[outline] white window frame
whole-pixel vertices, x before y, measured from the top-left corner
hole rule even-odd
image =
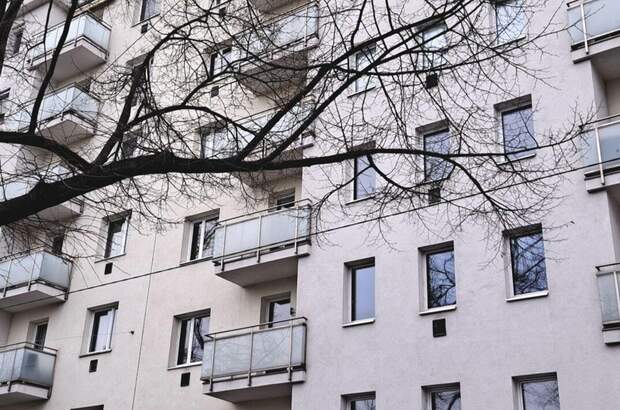
[[[109,217],[105,219],[105,237],[103,249],[103,259],[107,259],[112,258],[126,254],[126,249],[128,232],[128,228],[130,217],[129,211],[124,213],[120,213]],[[122,239],[121,242],[121,247],[118,253],[111,255],[112,249],[108,252],[110,230],[111,224],[119,221],[123,219],[123,224],[121,228]]]
[[[376,319],[377,299],[377,268],[376,261],[374,257],[373,257],[345,263],[345,267],[343,316],[343,327],[374,323]],[[354,291],[354,271],[370,267],[374,268],[373,283],[374,296],[373,303],[373,315],[374,316],[362,319],[354,319],[353,317],[355,300],[353,295]]]
[[[88,337],[86,341],[86,350],[88,354],[100,353],[110,351],[112,350],[112,339],[114,328],[116,321],[118,307],[117,305],[105,306],[107,307],[95,308],[89,309],[90,321],[89,326]],[[96,314],[105,311],[111,311],[111,319],[108,325],[107,334],[107,339],[105,344],[106,348],[99,350],[90,350],[90,346],[92,342]]]
[[[366,200],[364,199],[372,198],[376,195],[378,190],[377,183],[377,172],[370,164],[368,161],[368,165],[362,173],[359,169],[358,161],[362,160],[366,160],[366,156],[361,156],[353,159],[351,164],[352,172],[352,179],[351,200],[352,202]],[[374,183],[374,190],[365,194],[365,195],[357,192],[357,186],[358,180],[364,173],[369,171],[373,173]]]
[[[356,72],[357,72],[363,69],[373,61],[377,53],[377,44],[373,44],[365,47],[351,56],[351,64]],[[376,79],[371,76],[363,75],[355,80],[353,84],[353,93],[356,94],[372,90],[376,87],[375,83]]]
[[[421,46],[422,70],[430,70],[435,69],[441,66],[445,57],[445,52],[436,51],[447,47],[448,43],[448,28],[446,22],[441,19],[430,24],[423,25],[419,30],[417,35],[419,36],[418,42]],[[438,37],[437,34],[429,34],[436,30],[438,29],[444,33]],[[429,55],[431,55],[433,59],[428,59]],[[432,38],[432,40],[428,40],[428,36]]]
[[[233,60],[233,50],[232,46],[226,46],[213,51],[209,55],[209,73],[211,77],[212,77],[222,72],[230,65]]]
[[[620,330],[620,271],[608,271],[598,271],[596,274],[597,286],[599,290],[599,299],[601,307],[601,315],[603,330]],[[605,320],[604,314],[605,306],[603,305],[602,290],[602,282],[607,276],[611,276],[613,281],[613,292],[615,296],[615,309],[618,314],[618,319]]]
[[[525,14],[525,9],[521,10],[518,14],[522,14],[523,22],[523,26],[519,35],[513,38],[508,39],[504,39],[500,38],[500,29],[499,25],[500,19],[498,18],[499,8],[506,5],[508,3],[524,3],[524,0],[495,0],[492,5],[492,9],[493,27],[495,31],[496,37],[496,44],[500,45],[507,44],[526,38],[527,34],[527,17]]]
[[[524,410],[523,393],[523,385],[529,383],[555,381],[558,387],[558,393],[559,391],[559,384],[558,379],[556,373],[547,373],[545,374],[539,374],[523,376],[513,377],[513,381],[515,396],[515,406],[517,410]]]
[[[216,126],[204,127],[199,130],[199,142],[200,158],[205,159],[221,157],[222,152],[217,152],[221,149],[225,151],[227,143],[226,139],[228,135],[227,127],[221,126]],[[218,139],[223,139],[225,142],[218,145]],[[225,157],[230,153],[224,153]]]
[[[199,312],[181,315],[176,317],[177,322],[176,345],[175,353],[173,359],[173,367],[183,367],[201,364],[203,360],[191,362],[191,357],[195,319],[200,318],[208,317],[210,322],[211,315],[209,309]],[[189,320],[190,324],[186,342],[187,354],[186,362],[180,364],[178,363],[179,349],[181,345],[181,334],[184,320]]]
[[[421,300],[420,313],[423,314],[453,310],[456,309],[458,302],[458,289],[455,284],[455,290],[457,293],[457,302],[453,304],[433,308],[429,307],[428,298],[428,264],[427,260],[428,256],[437,253],[452,251],[454,258],[454,267],[455,283],[457,275],[456,262],[455,247],[453,242],[448,242],[426,247],[420,249],[420,281],[421,295],[420,302]]]
[[[365,400],[374,400],[376,405],[376,392],[369,391],[369,392],[342,395],[343,401],[342,410],[352,410],[352,403],[356,401]]]
[[[213,254],[205,256],[203,254],[203,247],[205,231],[205,223],[209,221],[216,221],[216,226],[219,219],[219,212],[213,212],[206,215],[200,217],[196,217],[188,219],[187,248],[185,257],[185,261],[189,262],[212,258]],[[191,254],[193,246],[193,236],[194,226],[196,223],[200,223],[200,233],[198,241],[199,245],[197,258],[191,259]]]
[[[449,384],[443,384],[439,385],[427,386],[423,387],[424,403],[424,410],[434,410],[433,407],[432,397],[434,393],[452,392],[457,391],[461,394],[460,383],[451,383]],[[462,402],[462,396],[461,399]]]
[[[532,225],[505,232],[504,234],[505,252],[506,256],[507,285],[507,301],[516,301],[524,299],[528,299],[547,296],[549,292],[550,285],[549,280],[549,272],[547,264],[546,251],[544,248],[544,231],[542,226],[538,225]],[[547,289],[520,294],[515,294],[514,289],[514,280],[513,259],[511,243],[513,239],[529,235],[537,234],[538,232],[542,236],[545,265],[545,273]]]
[[[10,94],[11,88],[6,88],[8,89],[1,90],[0,93],[0,123],[3,123],[6,119],[7,115],[9,111],[8,105],[10,100]]]

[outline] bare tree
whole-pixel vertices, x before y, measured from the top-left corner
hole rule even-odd
[[[528,96],[538,84],[553,86],[553,73],[544,67],[546,38],[566,29],[556,16],[555,1],[501,2],[486,0],[424,0],[421,8],[404,1],[355,1],[313,2],[271,10],[272,2],[257,0],[242,2],[200,1],[142,2],[135,20],[134,4],[111,5],[114,21],[140,22],[144,32],[118,55],[110,55],[96,67],[80,68],[85,81],[66,91],[64,51],[75,43],[77,20],[93,19],[106,37],[106,26],[91,15],[101,4],[73,1],[63,7],[67,18],[52,25],[56,2],[49,1],[40,19],[29,22],[22,0],[3,1],[0,16],[0,74],[23,93],[11,98],[0,137],[3,156],[0,177],[5,190],[0,207],[0,223],[5,234],[25,242],[32,231],[63,229],[94,232],[89,225],[49,218],[45,210],[76,199],[95,211],[130,208],[146,218],[164,224],[167,203],[217,199],[222,194],[236,195],[249,202],[259,189],[268,189],[270,180],[289,175],[299,175],[311,166],[315,177],[317,210],[335,207],[338,211],[380,220],[387,214],[407,212],[426,224],[423,214],[431,207],[447,214],[452,229],[469,219],[482,220],[493,226],[514,227],[537,220],[556,204],[559,175],[580,165],[579,127],[592,116],[591,107],[575,107],[562,127],[548,128],[531,120],[537,113],[537,99]],[[53,122],[71,112],[87,125],[67,129]],[[24,27],[23,44],[15,54],[15,27]],[[353,197],[366,200],[364,208],[343,207]],[[78,131],[84,133],[77,142],[72,136]]]

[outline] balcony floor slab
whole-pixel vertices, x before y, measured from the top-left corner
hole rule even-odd
[[[0,385],[0,406],[5,406],[18,404],[26,402],[42,400],[47,400],[49,397],[50,389],[47,388],[18,383],[7,385],[9,384]]]
[[[46,305],[65,302],[65,293],[59,289],[40,283],[35,283],[29,288],[25,286],[7,290],[6,296],[2,297],[0,293],[0,310],[11,312],[18,312]]]
[[[239,378],[228,381],[219,381],[213,384],[213,391],[210,391],[210,384],[205,384],[203,388],[204,394],[234,403],[290,396],[293,384],[304,382],[306,377],[306,371],[294,371],[290,380],[287,372],[285,372],[252,377],[252,385],[248,386],[248,378]]]
[[[87,71],[105,62],[108,54],[84,38],[81,38],[76,41],[66,44],[59,56],[52,78],[55,81],[60,82],[68,79],[76,75]],[[47,68],[47,61],[51,58],[52,50],[49,50],[47,54],[34,58],[31,63],[31,68],[45,71]]]

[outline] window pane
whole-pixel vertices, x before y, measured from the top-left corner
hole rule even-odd
[[[515,110],[502,113],[502,121],[504,144],[504,151],[508,154],[526,149],[531,149],[537,146],[534,136],[533,123],[533,115],[531,106]],[[530,155],[531,152],[525,152],[506,156],[510,159],[520,158],[518,156]]]
[[[188,353],[188,338],[190,331],[191,319],[186,319],[181,321],[180,326],[180,335],[178,345],[178,351],[177,364],[179,365],[187,363]]]
[[[425,180],[435,181],[447,178],[454,167],[451,163],[440,158],[429,156],[425,156]],[[441,154],[449,154],[451,146],[451,137],[448,129],[440,132],[435,133],[424,136],[424,150],[430,152]]]
[[[498,2],[496,6],[496,19],[497,39],[499,43],[508,42],[520,38],[525,33],[526,17],[524,11],[523,2],[520,0],[505,0],[507,1]]]
[[[601,306],[603,323],[607,323],[620,321],[620,312],[618,304],[618,297],[616,289],[616,273],[608,273],[610,274],[601,275],[597,277],[598,286]],[[620,281],[620,274],[617,279]]]
[[[370,47],[365,50],[358,52],[355,56],[355,69],[358,71],[362,70],[368,66],[371,63],[376,50],[376,47]],[[356,92],[365,90],[371,88],[374,84],[374,80],[372,76],[368,75],[364,75],[355,81],[355,90]]]
[[[269,307],[269,313],[268,322],[274,322],[287,320],[291,318],[291,306],[290,299],[282,299],[284,300],[274,301],[270,302]]]
[[[547,284],[543,238],[542,233],[535,233],[511,238],[510,242],[512,263],[514,295],[517,295],[544,290],[548,289]]]
[[[443,24],[438,24],[427,29],[421,32],[421,37],[422,47],[424,51],[421,56],[424,70],[425,69],[441,66],[444,62],[443,54],[447,44],[445,33],[446,33],[447,27]]]
[[[431,392],[431,410],[461,410],[461,405],[460,390],[451,390],[453,391]]]
[[[369,166],[369,160],[365,157],[360,157],[355,160],[354,172],[356,176],[354,183],[354,199],[358,199],[366,197],[374,193],[376,188],[376,179],[375,170]]]
[[[359,400],[355,400],[351,401],[351,410],[376,410],[376,404],[375,399],[361,399]]]
[[[34,340],[34,344],[36,348],[43,348],[45,345],[45,341],[47,332],[48,324],[46,323],[43,323],[36,325],[35,330]]]
[[[142,20],[149,19],[158,13],[158,3],[157,5],[158,0],[143,0],[142,5],[141,21]]]
[[[558,387],[557,380],[550,380],[548,381],[532,382],[522,383],[522,393],[524,410],[560,410],[559,392]]]
[[[200,236],[200,232],[202,225],[202,221],[193,223],[192,232],[190,248],[190,260],[194,260],[198,258],[200,249],[199,246]]]
[[[204,343],[206,336],[209,332],[209,318],[208,316],[193,318],[194,323],[192,339],[192,343],[191,360],[192,363],[202,361],[203,357]]]
[[[353,269],[352,274],[352,320],[359,320],[373,318],[375,313],[374,311],[375,305],[374,296],[375,298],[374,281],[374,276],[375,270],[374,266]]]
[[[211,257],[213,254],[213,250],[215,230],[218,220],[217,218],[205,220],[204,225],[204,234],[202,248],[202,256],[203,258],[207,257]]]
[[[438,307],[456,304],[456,290],[454,264],[454,254],[453,250],[449,250],[431,254],[428,254],[426,259],[427,265],[427,280],[428,308]]]
[[[106,244],[106,248],[104,256],[109,257],[118,255],[122,253],[124,249],[124,237],[125,231],[124,226],[126,221],[125,217],[121,219],[109,222],[108,227],[108,231]]]
[[[111,333],[113,321],[114,312],[113,308],[108,310],[98,311],[94,313],[93,324],[89,351],[92,352],[110,349],[109,341],[111,337]]]

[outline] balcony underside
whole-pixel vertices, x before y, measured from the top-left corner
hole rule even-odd
[[[604,62],[608,61],[613,64],[614,62],[617,64],[620,52],[620,32],[615,32],[606,36],[602,36],[589,40],[589,45],[587,54],[583,42],[572,46],[572,56],[573,62],[576,63],[589,59],[600,59]]]
[[[105,62],[107,57],[107,53],[84,38],[80,38],[67,44],[66,44],[59,56],[52,78],[55,81],[62,81],[87,71]],[[45,54],[32,59],[31,68],[43,71],[47,71],[48,64],[54,50],[50,50]]]
[[[250,0],[254,7],[263,12],[274,10],[283,6],[290,4],[290,0]]]
[[[4,297],[0,292],[0,310],[11,312],[18,312],[42,306],[64,302],[66,297],[65,292],[57,288],[41,283],[33,283],[30,287],[24,286],[8,289]]]
[[[78,203],[74,201],[68,201],[63,203],[46,209],[37,213],[40,218],[49,221],[61,221],[70,219],[78,217],[82,212],[82,206]]]
[[[253,172],[236,173],[232,174],[241,182],[247,186],[252,187],[259,187],[272,182],[288,178],[301,178],[303,173],[302,168],[289,168],[291,169],[275,170],[269,170]],[[284,151],[284,153],[279,156],[277,160],[297,160],[303,158],[303,150],[307,147],[312,146],[312,141],[304,145],[297,145]],[[311,141],[313,139],[306,137],[301,140]]]
[[[260,375],[252,378],[252,385],[248,387],[248,379],[245,377],[222,381],[218,381],[213,384],[213,391],[210,391],[210,384],[204,384],[203,390],[204,394],[234,403],[291,396],[292,384],[300,383],[305,381],[306,375],[304,370],[294,371],[290,380],[287,372]]]
[[[221,261],[215,259],[216,269],[216,274],[220,277],[244,287],[297,275],[298,265],[298,258],[309,255],[310,253],[310,244],[300,244],[296,252],[295,247],[290,245],[286,247],[275,246],[262,252],[258,261],[256,255],[229,260],[224,261],[224,266],[222,271]]]
[[[307,49],[297,51],[291,50],[284,50],[277,53],[281,55],[273,57],[262,57],[255,63],[250,63],[241,68],[238,78],[239,82],[257,95],[271,95],[285,93],[292,93],[299,89],[304,83],[306,78],[308,61]]]
[[[95,129],[94,125],[90,122],[84,119],[77,114],[72,112],[67,112],[59,116],[39,123],[39,131],[41,135],[49,138],[63,144],[70,144],[85,138],[91,137],[94,135]]]
[[[0,385],[0,406],[14,405],[32,401],[45,400],[49,398],[50,389],[48,388],[19,383],[14,383],[12,384],[8,384]]]

